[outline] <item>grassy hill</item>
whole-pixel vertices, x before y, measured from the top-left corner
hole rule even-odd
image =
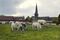
[[[34,31],[31,29],[31,25],[28,25],[28,28],[26,32],[12,32],[9,24],[0,24],[0,40],[60,40],[60,27],[56,26],[43,27],[43,28],[39,30],[41,31]]]

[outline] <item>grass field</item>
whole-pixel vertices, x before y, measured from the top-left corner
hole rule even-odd
[[[10,26],[11,25],[5,24],[0,24],[0,40],[60,40],[60,27],[56,26],[53,26],[45,27],[41,29],[39,30],[41,31],[34,31],[31,29],[31,25],[28,25],[28,28],[26,32],[12,32]]]

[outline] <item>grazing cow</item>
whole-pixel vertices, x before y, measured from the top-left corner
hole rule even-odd
[[[38,21],[41,25],[45,25],[47,23],[46,20],[38,20]]]
[[[20,23],[22,24],[22,28],[21,26],[22,31],[25,31],[26,29],[26,23],[24,22]]]
[[[18,31],[22,25],[21,23],[17,22],[15,22],[11,21],[11,27],[12,31],[15,29]]]
[[[20,30],[22,26],[21,22],[16,22],[15,24],[17,28],[17,30]]]
[[[32,24],[32,28],[35,29],[35,27],[38,31],[41,27],[41,23],[40,25],[39,22],[33,22]]]
[[[13,32],[14,28],[18,30],[16,31],[22,30],[20,31],[25,31],[26,27],[26,26],[25,22],[21,22],[17,21],[15,22],[11,22],[11,28]]]
[[[0,24],[5,24],[7,22],[3,21],[0,21]]]
[[[9,22],[11,25],[12,32],[13,31],[15,27],[16,27],[14,22],[12,21]]]
[[[5,24],[7,22],[2,22],[2,24]]]
[[[38,21],[42,26],[43,27],[47,27],[51,24],[49,22],[48,24],[46,20],[38,20]]]

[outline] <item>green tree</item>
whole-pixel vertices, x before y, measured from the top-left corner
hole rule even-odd
[[[32,22],[32,18],[28,16],[27,16],[25,20],[29,22]]]
[[[59,13],[58,20],[60,23],[60,15]]]
[[[60,23],[60,15],[59,13],[58,19],[56,24],[59,25]]]
[[[1,16],[6,16],[4,15],[0,15]]]
[[[57,17],[53,17],[53,18],[52,22],[55,23],[57,22]]]
[[[26,21],[30,21],[30,17],[28,15],[26,18]]]

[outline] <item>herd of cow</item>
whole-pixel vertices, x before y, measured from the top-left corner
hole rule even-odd
[[[11,29],[12,31],[16,30],[17,31],[21,30],[19,31],[25,31],[27,28],[27,24],[28,26],[27,22],[23,22],[17,21],[10,21]],[[45,25],[46,27],[47,22],[44,20],[37,20],[39,21],[34,21],[31,23],[30,24],[32,25],[32,29],[37,29],[38,30],[42,28],[42,25]]]

